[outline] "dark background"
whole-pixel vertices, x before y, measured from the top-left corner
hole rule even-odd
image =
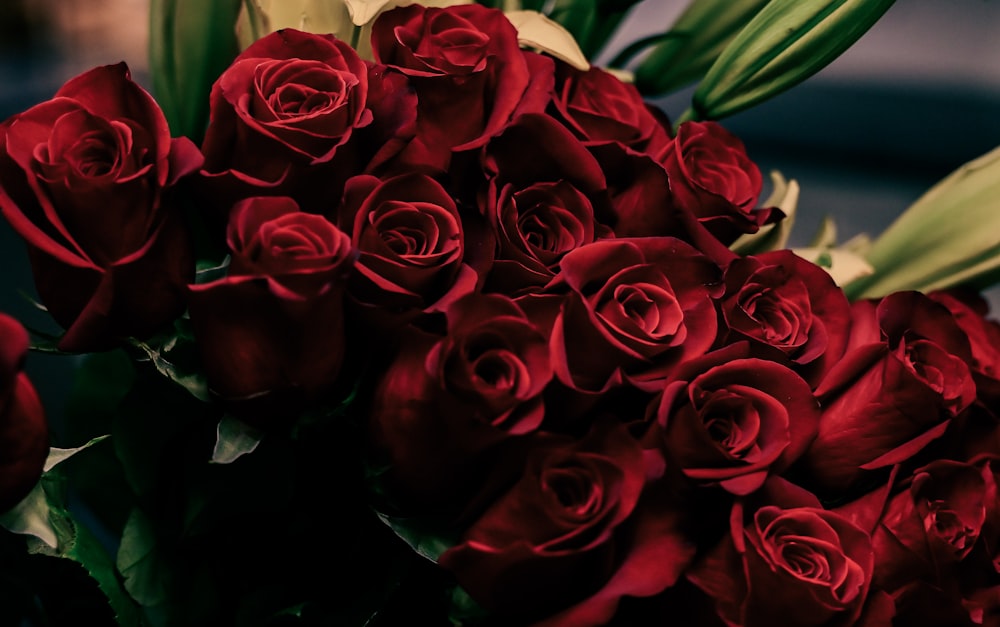
[[[1000,12],[1000,2],[993,0],[900,0],[868,34],[829,68],[776,99],[724,121],[725,125],[744,139],[751,156],[765,172],[775,168],[801,183],[800,214],[791,244],[807,243],[823,215],[835,215],[843,240],[864,230],[876,234],[932,184],[957,167],[1000,144]],[[0,120],[47,99],[69,78],[96,65],[127,60],[137,80],[148,85],[146,58],[148,0],[0,0]],[[0,309],[39,329],[55,330],[45,314],[34,309],[18,292],[34,292],[23,246],[5,223],[0,226]],[[51,415],[60,416],[75,358],[34,354],[29,358],[29,370]],[[688,3],[671,0],[644,0],[617,42],[662,30]],[[687,107],[689,92],[657,102],[673,118]],[[1000,306],[997,290],[990,290],[991,301]],[[80,443],[60,441],[56,433],[56,444],[64,447]],[[611,52],[622,44],[613,42]]]

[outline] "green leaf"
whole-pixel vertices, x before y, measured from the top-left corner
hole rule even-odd
[[[257,429],[236,418],[226,414],[220,421],[217,430],[217,438],[210,463],[221,464],[229,464],[242,456],[253,452],[259,445],[263,434]]]
[[[111,435],[104,435],[92,439],[80,447],[66,449],[51,447],[43,471],[48,472],[57,465],[78,453],[86,449],[107,439]]]
[[[195,351],[193,337],[187,336],[183,331],[160,339],[159,342],[150,341],[149,343],[134,339],[130,340],[131,345],[141,350],[159,373],[186,390],[195,398],[203,402],[211,402],[211,396],[204,374],[197,369],[197,365],[191,355]]]
[[[169,599],[168,591],[169,563],[162,548],[158,546],[154,527],[151,521],[139,508],[134,508],[125,526],[116,560],[117,568],[124,578],[124,586],[131,597],[142,606],[153,607],[165,605]]]
[[[438,521],[410,518],[393,517],[379,512],[375,512],[379,519],[385,524],[400,538],[404,541],[419,555],[435,563],[445,551],[458,543],[458,538],[446,531],[444,525]]]

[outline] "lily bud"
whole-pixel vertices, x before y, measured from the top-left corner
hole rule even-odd
[[[657,42],[636,70],[636,85],[643,94],[658,95],[670,93],[700,79],[723,50],[739,32],[760,10],[769,0],[694,0],[678,18],[669,31],[654,38]]]
[[[875,270],[873,275],[850,283],[845,290],[852,299],[877,297],[901,290],[933,291],[964,284],[982,289],[1000,281],[1000,147],[964,165],[934,186],[897,218],[873,243],[865,256]]]
[[[860,38],[893,4],[895,0],[770,0],[722,52],[711,67],[694,95],[692,107],[680,119],[719,119],[757,104],[801,82],[827,65]]]

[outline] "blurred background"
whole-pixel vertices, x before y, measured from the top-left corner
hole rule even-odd
[[[821,73],[771,101],[722,122],[744,140],[751,156],[765,172],[775,168],[801,183],[800,214],[791,244],[805,244],[825,214],[835,216],[843,239],[864,231],[876,234],[931,185],[957,167],[1000,144],[1000,0],[901,0],[852,48]],[[0,121],[48,98],[68,79],[96,65],[127,61],[136,79],[147,85],[148,0],[0,0]],[[0,225],[0,308],[35,326],[53,331],[47,317],[18,294],[34,292],[23,246],[4,223]],[[646,0],[638,6],[618,38],[608,47],[612,53],[635,38],[661,30],[685,8],[687,0]],[[61,415],[60,401],[68,388],[72,359],[32,354],[29,368],[52,415]],[[657,102],[673,118],[688,106],[690,90]],[[995,289],[989,293],[996,307],[1000,302]]]

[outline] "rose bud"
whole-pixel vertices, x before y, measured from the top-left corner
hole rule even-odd
[[[347,184],[344,202],[338,211],[338,223],[343,231],[350,234],[353,245],[359,252],[358,262],[351,277],[349,293],[351,300],[363,313],[365,323],[387,331],[423,312],[444,310],[450,302],[474,290],[478,278],[477,273],[465,263],[465,234],[455,201],[439,183],[423,174],[405,174],[382,181],[372,176],[353,177]]]
[[[713,235],[726,244],[731,244],[741,233],[754,233],[773,216],[771,210],[754,211],[763,183],[759,169],[749,158],[741,141],[715,122],[685,122],[679,126],[676,136],[658,155],[658,160],[667,172],[674,201],[679,207],[691,212]]]
[[[662,389],[662,382],[678,364],[707,352],[716,337],[717,323],[712,297],[721,287],[719,267],[686,243],[670,238],[637,238],[599,241],[579,248],[566,255],[561,262],[561,272],[547,288],[548,293],[566,294],[552,331],[551,343],[556,375],[567,387],[587,395],[596,395],[628,383],[651,392]]]
[[[494,456],[493,448],[511,436],[523,435],[537,430],[546,414],[542,394],[553,377],[547,338],[514,302],[505,296],[471,294],[451,304],[446,311],[447,331],[441,338],[411,329],[381,381],[372,406],[370,422],[374,438],[392,466],[387,474],[396,491],[423,508],[453,506],[466,499],[468,491],[476,489],[484,475],[496,474],[488,465],[505,466],[509,465]]]
[[[203,158],[189,139],[172,139],[163,114],[152,98],[132,80],[125,63],[93,69],[67,82],[53,98],[9,119],[0,128],[0,211],[27,244],[39,298],[66,333],[57,345],[64,351],[93,351],[111,348],[119,337],[146,337],[181,314],[184,308],[184,286],[194,275],[194,259],[180,213],[165,194],[178,179],[200,168]]]
[[[474,4],[441,8],[427,8],[416,4],[386,11],[373,24],[372,43],[375,60],[407,75],[418,96],[418,132],[404,159],[415,166],[446,170],[449,166],[452,152],[478,149],[521,113],[543,112],[550,98],[554,79],[554,64],[551,59],[520,49],[515,29],[501,11]]]
[[[594,626],[608,624],[623,596],[650,597],[675,583],[694,555],[694,548],[679,531],[679,517],[659,493],[646,491],[647,471],[642,450],[623,425],[598,423],[584,439],[576,442],[559,438],[540,441],[524,463],[522,476],[467,529],[460,543],[446,551],[439,559],[441,566],[454,573],[460,585],[482,606],[496,613],[507,624],[534,624],[550,626]]]
[[[40,479],[49,450],[48,429],[42,405],[34,388],[22,368],[28,352],[29,340],[27,332],[15,319],[0,313],[0,513],[9,510],[26,496]]]
[[[209,191],[219,206],[228,207],[239,198],[263,195],[293,196],[301,208],[319,212],[337,203],[345,180],[356,169],[355,156],[347,145],[356,130],[370,125],[374,116],[368,106],[369,69],[350,45],[329,35],[316,35],[288,29],[268,35],[247,48],[217,80],[211,93],[211,121],[204,138],[205,167],[203,173]]]
[[[780,479],[770,479],[766,488],[749,502],[736,501],[731,518],[731,533],[688,571],[688,579],[713,599],[718,614],[729,626],[748,627],[784,625],[827,627],[854,625],[862,611],[872,582],[873,552],[869,534],[843,516],[823,509],[815,496]]]
[[[813,485],[824,491],[840,493],[854,486],[870,472],[907,461],[945,433],[953,419],[975,401],[976,389],[967,364],[972,359],[968,341],[947,309],[918,292],[900,292],[886,297],[877,305],[867,300],[853,304],[854,318],[848,352],[830,371],[816,390],[822,409],[818,435],[803,460],[803,468]]]
[[[726,270],[726,293],[720,307],[726,329],[722,334],[727,344],[746,339],[768,358],[785,360],[814,386],[846,350],[851,319],[850,306],[843,292],[823,269],[786,250],[781,250],[736,260]]]
[[[745,495],[761,487],[768,475],[780,473],[802,454],[815,436],[819,418],[818,404],[807,383],[791,370],[776,363],[747,357],[749,352],[745,344],[713,352],[682,364],[653,404],[657,428],[650,432],[667,453],[668,463],[680,468],[687,478],[700,485],[717,485],[734,494]]]
[[[189,286],[190,314],[210,389],[241,418],[262,427],[282,426],[304,403],[314,400],[332,387],[340,371],[344,350],[343,294],[354,257],[349,237],[322,216],[301,212],[292,198],[262,197],[243,200],[232,208],[227,237],[232,259],[227,277],[213,282]]]

